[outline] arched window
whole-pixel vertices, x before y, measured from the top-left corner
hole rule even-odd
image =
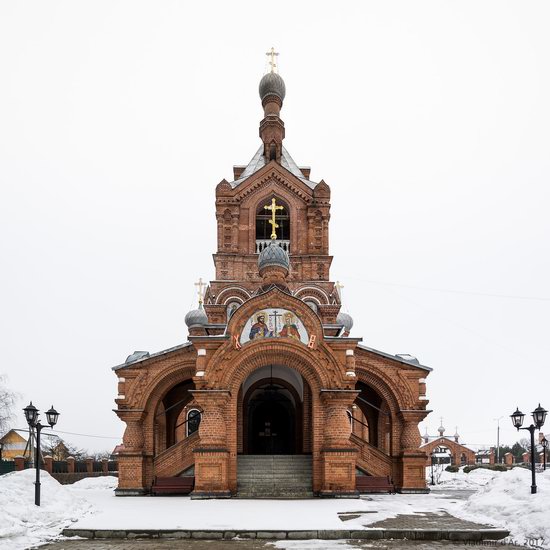
[[[273,230],[271,222],[272,218],[272,199],[270,198],[260,203],[256,216],[256,242],[261,241],[265,241],[269,244]],[[276,197],[274,197],[276,206],[275,220],[278,227],[275,228],[275,232],[279,241],[290,241],[290,217],[288,207]],[[262,251],[257,249],[257,253]]]
[[[198,431],[201,419],[201,414],[199,410],[194,408],[187,411],[187,437]]]

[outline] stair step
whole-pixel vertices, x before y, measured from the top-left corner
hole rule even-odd
[[[237,461],[237,497],[242,498],[276,498],[285,499],[312,498],[312,457],[307,455],[240,455]]]

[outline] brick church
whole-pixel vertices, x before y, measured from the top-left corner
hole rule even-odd
[[[310,168],[298,166],[283,145],[286,130],[280,113],[286,94],[285,83],[271,63],[272,70],[262,78],[258,89],[264,114],[258,129],[262,144],[247,166],[234,166],[234,181],[222,180],[216,187],[217,250],[214,255],[215,279],[203,290],[199,283],[199,308],[187,313],[188,341],[157,353],[135,352],[122,365],[112,368],[118,378],[117,416],[126,424],[119,460],[118,496],[160,493],[163,485],[174,488],[186,486],[194,498],[303,496],[352,497],[372,480],[382,480],[401,492],[425,492],[425,455],[417,425],[428,415],[425,379],[430,370],[410,355],[391,355],[363,345],[360,337],[350,334],[354,321],[342,311],[339,288],[330,278],[329,230],[331,191],[326,182],[310,180]]]

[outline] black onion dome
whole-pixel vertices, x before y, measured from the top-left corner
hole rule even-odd
[[[347,313],[341,311],[337,316],[337,324],[343,325],[348,333],[349,332],[350,332],[353,326],[353,318]]]
[[[264,75],[260,82],[259,87],[259,94],[262,101],[269,95],[275,95],[283,101],[285,97],[286,93],[286,88],[283,78],[277,73],[271,72]]]
[[[187,313],[185,317],[185,322],[188,328],[195,326],[200,326],[204,325],[208,323],[208,318],[201,304],[198,309],[192,310]]]
[[[267,266],[277,266],[282,267],[288,271],[289,271],[290,262],[288,254],[282,247],[277,244],[276,240],[272,240],[270,244],[262,250],[259,256],[258,263],[258,267],[260,271]]]

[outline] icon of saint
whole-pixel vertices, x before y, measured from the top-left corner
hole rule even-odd
[[[286,312],[283,317],[284,323],[283,327],[279,333],[279,337],[287,337],[295,339],[300,341],[301,340],[297,325],[293,314],[289,312]]]
[[[257,314],[256,321],[252,326],[250,331],[249,338],[251,340],[272,336],[272,334],[265,322],[265,315],[262,311],[262,313]]]

